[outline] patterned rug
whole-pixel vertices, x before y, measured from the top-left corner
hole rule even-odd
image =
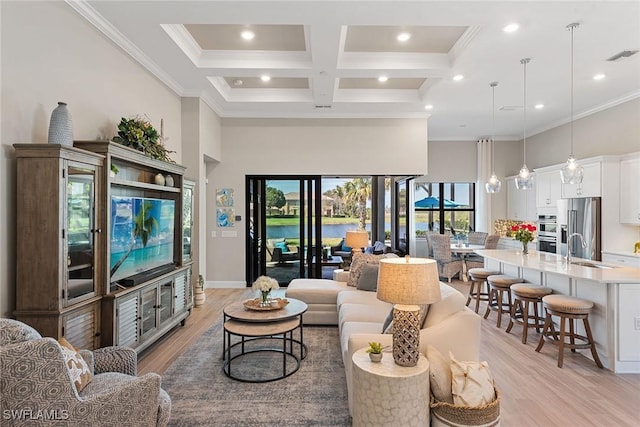
[[[341,357],[337,327],[305,327],[304,338],[309,353],[301,363],[300,369],[285,379],[264,383],[245,383],[230,379],[222,372],[222,328],[219,320],[190,349],[173,363],[163,377],[162,386],[172,398],[171,426],[351,426],[351,421],[348,410],[346,383],[343,363]],[[233,361],[235,366],[246,364],[246,371],[238,373],[249,375],[257,369],[272,369],[270,363],[282,364],[282,359],[271,360],[258,353],[247,359]]]

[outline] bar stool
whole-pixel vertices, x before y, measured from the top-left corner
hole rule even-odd
[[[512,294],[513,300],[509,323],[505,333],[510,333],[514,323],[522,325],[522,343],[526,345],[528,329],[534,327],[539,334],[544,326],[544,318],[538,310],[538,305],[542,303],[542,297],[552,294],[552,289],[534,284],[518,283],[511,285],[510,289]],[[534,315],[530,318],[530,305],[532,305]]]
[[[588,319],[589,314],[592,310],[593,306],[593,302],[579,298],[563,295],[547,295],[542,298],[543,306],[546,312],[546,318],[544,326],[536,352],[541,350],[546,340],[559,347],[558,356],[558,367],[562,369],[563,363],[564,349],[569,347],[573,353],[577,349],[585,349],[589,348],[593,357],[594,361],[599,368],[603,367],[596,350]],[[577,333],[574,328],[574,319],[582,319],[583,321],[586,337]],[[551,316],[558,316],[560,319],[559,331],[555,330]],[[565,326],[566,320],[569,320],[569,332],[565,332]],[[569,337],[569,343],[565,342],[566,337]],[[583,341],[583,343],[576,343],[575,340]]]
[[[472,299],[476,299],[475,312],[478,314],[480,301],[488,301],[488,291],[486,285],[485,287],[487,277],[493,275],[499,275],[501,272],[482,268],[473,268],[468,270],[468,273],[471,283],[466,304],[468,307]]]
[[[513,276],[498,274],[500,275],[492,275],[487,278],[488,286],[489,284],[489,300],[484,317],[486,320],[492,310],[498,312],[498,316],[496,325],[499,329],[501,325],[502,313],[511,313],[512,301],[510,286],[513,284],[522,282],[522,279]],[[507,301],[504,300],[504,295],[507,294]]]

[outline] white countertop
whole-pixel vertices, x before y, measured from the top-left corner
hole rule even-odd
[[[514,250],[488,249],[475,250],[475,252],[483,257],[519,267],[567,276],[580,279],[592,280],[603,283],[640,283],[640,269],[636,268],[616,266],[595,261],[586,260],[578,258],[573,258],[573,261],[580,261],[589,262],[594,264],[611,266],[612,268],[606,269],[587,267],[572,264],[568,266],[561,255],[530,250],[528,255],[524,255],[519,251]]]

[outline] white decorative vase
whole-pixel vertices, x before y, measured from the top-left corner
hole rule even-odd
[[[383,353],[369,353],[369,357],[372,362],[377,363],[381,362],[383,355]]]
[[[174,180],[172,176],[171,175],[167,175],[165,178],[165,186],[173,187],[174,185]]]
[[[52,111],[50,122],[48,136],[48,143],[57,144],[68,146],[73,146],[73,139],[72,122],[71,117],[67,108],[67,104],[63,102],[58,102],[58,106]]]
[[[156,173],[154,180],[156,185],[165,185],[165,180],[164,176],[160,173],[158,173],[157,175]]]
[[[195,307],[199,307],[203,305],[206,300],[206,295],[203,289],[201,288],[196,288],[195,290],[195,294],[194,303]]]

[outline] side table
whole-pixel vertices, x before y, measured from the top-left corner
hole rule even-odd
[[[395,364],[391,353],[385,353],[381,362],[377,363],[371,362],[365,347],[355,352],[352,359],[353,399],[353,426],[428,426],[430,422],[429,399],[429,362],[422,354],[417,365],[413,367],[403,367]]]
[[[333,275],[332,277],[334,281],[343,282],[347,282],[348,280],[349,275],[349,271],[345,271],[344,269],[337,269],[333,270]]]

